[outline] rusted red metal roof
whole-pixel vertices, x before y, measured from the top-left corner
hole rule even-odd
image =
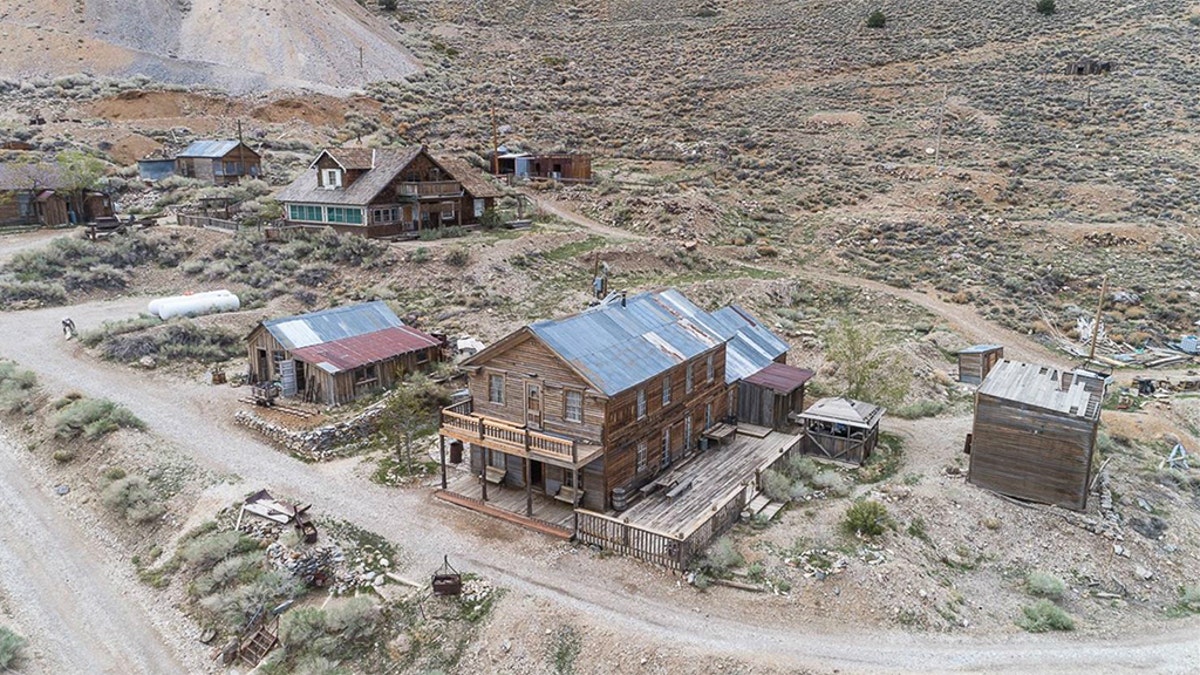
[[[789,394],[804,384],[813,377],[814,371],[780,363],[771,363],[770,365],[745,378],[745,382],[770,389],[778,394]]]
[[[402,354],[438,346],[440,341],[418,330],[405,326],[384,328],[384,329],[364,334],[312,345],[290,350],[295,359],[312,364],[330,373],[337,373],[389,359]]]

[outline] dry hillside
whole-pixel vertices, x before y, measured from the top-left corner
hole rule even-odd
[[[89,0],[69,3],[40,0],[16,0],[0,10],[0,57],[5,77],[58,76],[80,72],[116,76],[145,75],[159,81],[191,85],[214,85],[237,93],[285,87],[348,91],[379,79],[397,79],[417,71],[420,67],[401,43],[399,32],[372,17],[352,0],[320,0],[302,3],[279,0]]]

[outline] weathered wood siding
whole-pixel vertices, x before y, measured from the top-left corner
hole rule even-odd
[[[495,355],[469,376],[468,386],[473,399],[473,409],[477,413],[521,425],[526,424],[526,384],[537,385],[541,390],[542,430],[598,445],[603,443],[604,401],[597,391],[590,389],[585,381],[536,338],[529,337],[509,348]],[[583,422],[568,421],[565,416],[565,399],[568,389],[583,393]],[[502,404],[489,402],[489,381],[491,374],[504,377],[504,400]]]
[[[611,491],[618,487],[637,487],[695,450],[701,433],[705,427],[706,407],[711,404],[713,425],[722,421],[728,416],[728,389],[724,380],[725,348],[724,344],[693,359],[694,386],[690,394],[686,393],[686,363],[616,395],[607,402],[605,430],[606,459],[608,472],[605,493],[605,506],[610,500]],[[662,403],[662,388],[664,376],[669,376],[671,381],[671,401],[665,408]],[[637,397],[639,390],[645,390],[646,416],[639,420],[637,413]],[[644,468],[639,472],[637,464],[638,444],[646,442],[646,460]],[[669,463],[664,461],[663,443],[664,430],[670,428]],[[706,354],[714,354],[714,378],[707,380]],[[685,439],[686,417],[692,418],[691,437]]]
[[[1076,416],[1064,415],[1010,401],[977,394],[968,479],[975,485],[1007,495],[1079,510],[1086,508],[1087,491],[1091,470],[1091,460],[1098,423]]]
[[[737,384],[737,411],[739,421],[783,431],[793,428],[796,424],[788,417],[792,413],[803,412],[804,394],[803,385],[790,395],[778,395],[771,389],[742,381]]]
[[[1003,358],[1003,348],[998,348],[990,351],[975,353],[962,353],[958,354],[959,381],[965,383],[979,385],[999,360]]]

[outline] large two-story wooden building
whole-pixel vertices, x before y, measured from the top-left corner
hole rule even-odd
[[[340,232],[375,237],[416,236],[420,230],[478,223],[502,192],[463,162],[450,158],[434,158],[421,146],[404,148],[334,148],[323,151],[302,175],[275,196],[283,206],[285,223],[292,225],[332,228]]]
[[[613,506],[613,495],[631,494],[706,445],[705,430],[737,419],[737,383],[745,377],[786,359],[787,345],[739,307],[727,307],[712,313],[702,310],[677,291],[667,290],[609,299],[598,306],[564,319],[537,322],[518,330],[463,362],[469,373],[470,399],[442,411],[441,435],[469,445],[471,472],[490,482],[559,497],[590,510],[604,511]]]

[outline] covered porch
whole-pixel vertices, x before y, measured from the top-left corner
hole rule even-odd
[[[860,465],[870,457],[878,441],[879,424],[885,412],[883,408],[869,403],[845,398],[826,398],[818,401],[798,417],[803,429],[803,453]]]

